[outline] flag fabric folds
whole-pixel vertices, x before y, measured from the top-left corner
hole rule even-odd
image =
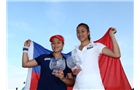
[[[120,59],[113,58],[106,56],[102,54],[101,54],[99,58],[99,66],[101,75],[102,81],[105,87],[105,90],[132,90],[132,89],[127,78],[121,63]],[[102,43],[108,47],[108,48],[112,49],[112,41],[109,35],[109,31],[112,29],[110,27],[108,30],[103,37],[102,37],[98,40],[94,41],[94,43],[98,42]]]
[[[121,63],[120,59],[112,58],[101,54],[99,58],[99,65],[102,81],[105,87],[105,90],[132,90],[132,89],[126,76],[122,66]],[[25,85],[25,90],[36,90],[38,81],[40,77],[40,66],[35,66],[37,67],[30,68],[29,67],[28,72]],[[45,48],[37,43],[33,41],[32,41],[30,45],[28,55],[30,60],[37,57],[38,56],[42,54],[48,54],[52,52],[52,51]],[[98,42],[105,44],[107,47],[112,49],[112,44],[111,39],[109,35],[110,27],[103,37],[98,40],[94,41],[95,43]],[[71,52],[70,52],[66,54],[63,54],[66,58],[70,56],[71,56]],[[72,90],[72,87],[67,87],[67,90]]]
[[[35,66],[37,67],[29,68],[28,71],[25,85],[25,90],[36,90],[39,78],[40,78],[40,66]],[[45,48],[39,44],[33,41],[32,41],[30,45],[28,54],[29,60],[30,60],[37,57],[42,54],[48,54],[52,52],[52,51]],[[70,52],[66,54],[63,54],[66,58],[70,56],[71,54],[71,52]],[[72,87],[69,87],[68,85],[67,90],[72,90]]]

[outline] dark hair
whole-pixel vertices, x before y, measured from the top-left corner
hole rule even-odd
[[[85,23],[81,23],[77,26],[76,30],[79,26],[84,26],[88,32],[90,31],[89,26]],[[90,33],[88,36],[89,42],[91,38],[90,37]]]

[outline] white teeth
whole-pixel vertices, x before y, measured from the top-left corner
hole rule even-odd
[[[59,47],[54,47],[55,50],[59,49],[57,48]]]
[[[79,37],[81,39],[84,37]]]
[[[53,48],[56,49],[58,48]]]

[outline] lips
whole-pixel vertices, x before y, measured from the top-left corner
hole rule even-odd
[[[54,51],[55,50],[59,49],[59,47],[54,47]]]
[[[80,36],[78,37],[80,40],[84,38],[83,36]]]

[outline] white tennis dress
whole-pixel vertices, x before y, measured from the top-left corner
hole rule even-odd
[[[73,88],[73,90],[104,90],[104,85],[103,87],[102,80],[100,74],[98,62],[99,59],[98,58],[100,54],[101,52],[102,54],[102,49],[106,46],[100,43],[91,43],[87,45],[81,50],[83,51],[79,50],[79,46],[76,47],[72,52],[72,56],[78,56],[80,59],[82,63],[82,71],[79,72],[76,78],[75,84]]]

